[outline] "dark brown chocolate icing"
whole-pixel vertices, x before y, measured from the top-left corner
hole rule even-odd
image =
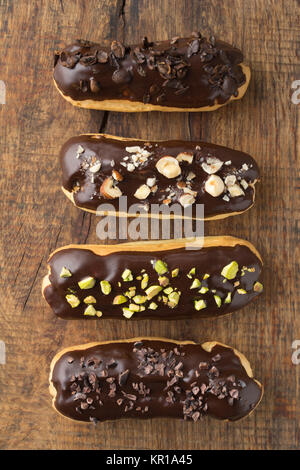
[[[170,141],[148,142],[137,140],[120,140],[100,135],[81,135],[69,139],[62,148],[60,154],[63,177],[63,187],[68,191],[73,193],[75,204],[82,208],[96,211],[99,205],[108,203],[113,205],[115,211],[119,211],[119,198],[109,199],[100,192],[101,185],[108,178],[112,178],[113,171],[117,171],[123,179],[119,182],[113,181],[127,199],[127,208],[134,204],[139,204],[141,214],[151,214],[151,204],[164,205],[162,201],[179,204],[179,209],[184,211],[179,199],[187,189],[194,192],[195,200],[192,206],[192,215],[196,217],[196,204],[204,204],[205,218],[245,211],[254,203],[254,190],[251,185],[259,178],[259,171],[256,163],[252,157],[245,153],[209,143],[199,142]],[[224,183],[226,176],[233,176],[243,193],[239,196],[232,197],[226,185],[224,192],[216,197],[205,191],[205,183],[210,176],[203,168],[203,164],[215,159],[219,160],[223,166],[214,174],[220,177]],[[185,161],[180,162],[181,174],[174,178],[168,178],[159,172],[155,165],[162,157],[167,156],[177,157],[182,152],[192,155],[192,163]],[[149,196],[143,200],[138,199],[134,194],[141,185],[146,184],[149,178],[155,178],[154,192],[150,192]],[[138,158],[135,167],[132,158]],[[95,172],[90,171],[96,168],[100,164],[100,168]],[[140,148],[140,151],[131,151],[135,148]]]
[[[54,80],[62,93],[76,101],[92,100],[96,101],[111,100],[126,100],[168,107],[189,108],[199,108],[227,102],[233,96],[237,96],[239,87],[245,83],[246,78],[239,64],[244,60],[241,51],[221,41],[217,41],[213,38],[189,37],[175,40],[150,43],[145,39],[140,45],[125,46],[115,40],[110,47],[104,47],[97,44],[85,41],[78,41],[57,53],[55,57]]]
[[[64,415],[75,420],[96,422],[124,418],[151,418],[158,417],[181,418],[197,421],[203,416],[208,415],[218,419],[234,421],[242,418],[249,414],[260,401],[262,394],[262,387],[252,378],[248,376],[239,358],[232,349],[221,345],[215,345],[210,352],[205,351],[200,344],[179,345],[161,340],[142,339],[142,341],[127,343],[121,341],[116,343],[100,344],[83,350],[77,349],[63,354],[54,366],[51,380],[57,392],[54,405],[57,410]]]
[[[254,284],[259,280],[262,266],[257,256],[246,246],[238,244],[234,247],[224,246],[204,247],[199,250],[187,250],[183,248],[154,252],[141,251],[131,252],[121,251],[103,256],[96,255],[93,251],[79,248],[65,248],[53,254],[49,260],[51,284],[44,291],[44,296],[57,316],[67,319],[99,318],[97,315],[83,315],[87,306],[83,300],[88,296],[93,296],[95,300],[93,307],[102,313],[100,320],[107,318],[124,319],[123,309],[136,302],[134,298],[128,295],[130,288],[136,287],[135,295],[146,296],[146,289],[154,285],[159,285],[159,275],[154,268],[157,260],[163,261],[167,266],[168,271],[160,276],[169,278],[169,284],[164,289],[171,286],[175,292],[180,292],[179,303],[173,308],[163,302],[168,295],[163,290],[151,299],[143,303],[145,310],[135,312],[130,319],[143,319],[148,318],[168,320],[195,317],[219,316],[239,309],[245,306],[259,294]],[[239,269],[235,277],[230,280],[224,278],[221,274],[222,269],[233,261],[237,261]],[[93,277],[96,281],[94,287],[87,289],[81,289],[77,283],[89,276]],[[66,299],[68,294],[73,294],[80,300],[80,304],[73,309]],[[99,284],[103,279],[111,284],[111,292],[107,295],[103,294]],[[205,300],[206,307],[198,311],[195,308],[195,300]],[[123,281],[122,274],[128,268],[132,274],[132,281]],[[117,295],[125,295],[125,303],[113,305],[113,301]],[[141,288],[141,278],[144,274],[148,274],[149,280],[146,288]],[[68,269],[72,275],[66,278],[60,277],[63,268]],[[199,279],[201,286],[191,289],[192,284],[195,279]],[[158,305],[156,310],[148,309],[152,301]],[[177,277],[172,277],[172,273],[176,268],[180,268]],[[231,297],[229,304],[224,302],[230,291]],[[203,287],[208,290],[202,294],[198,291]],[[215,296],[220,298],[221,306],[217,305],[218,300]],[[194,267],[194,273],[189,274]]]

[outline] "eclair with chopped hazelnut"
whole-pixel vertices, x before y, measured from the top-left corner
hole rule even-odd
[[[71,245],[60,248],[53,252],[48,261],[48,275],[44,277],[42,291],[44,297],[52,309],[55,315],[64,319],[91,319],[101,321],[108,319],[122,319],[126,321],[148,319],[173,320],[189,318],[217,317],[241,309],[261,294],[263,287],[261,280],[262,262],[260,255],[251,243],[237,238],[236,237],[205,237],[203,241],[181,240],[150,241],[136,242],[113,245]]]
[[[55,356],[51,364],[50,379],[50,392],[54,409],[61,415],[73,420],[95,424],[105,421],[128,418],[142,419],[157,418],[177,418],[195,422],[207,416],[226,421],[236,421],[250,415],[262,399],[263,387],[260,382],[254,379],[250,364],[244,355],[235,349],[215,341],[199,344],[189,341],[177,341],[161,338],[141,338],[100,342],[66,348]]]
[[[213,36],[208,39],[198,33],[194,33],[186,39],[177,37],[166,41],[149,42],[146,37],[139,45],[127,46],[115,40],[107,47],[87,41],[80,40],[55,53],[54,82],[58,90],[65,99],[76,106],[87,108],[112,111],[139,112],[156,110],[161,111],[212,111],[234,100],[242,98],[248,86],[250,78],[250,68],[243,63],[243,55],[240,50],[222,41],[216,40]]]
[[[242,213],[247,210],[255,203],[255,184],[259,179],[259,171],[255,160],[249,155],[243,152],[204,142],[172,141],[146,141],[103,134],[78,135],[70,139],[63,145],[60,154],[62,173],[62,188],[67,197],[79,208],[100,215],[106,214],[115,216],[163,218],[219,219]],[[120,203],[122,196],[126,196],[126,206]],[[200,203],[204,209],[204,213],[198,210]]]

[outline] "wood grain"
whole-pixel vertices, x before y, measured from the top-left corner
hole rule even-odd
[[[297,449],[300,439],[299,382],[300,366],[291,364],[292,342],[300,337],[299,304],[299,251],[298,247],[299,215],[298,197],[299,108],[291,102],[291,82],[300,78],[299,59],[299,3],[295,0],[176,0],[67,0],[0,0],[2,51],[0,59],[0,79],[6,83],[6,105],[0,105],[1,213],[0,339],[6,343],[7,363],[0,366],[0,449]],[[57,247],[73,243],[97,243],[96,230],[98,218],[74,208],[60,191],[60,176],[57,156],[61,142],[79,133],[100,131],[145,139],[164,139],[173,138],[200,139],[243,150],[256,158],[261,168],[262,178],[255,207],[243,215],[222,221],[206,222],[206,235],[226,234],[248,239],[259,249],[265,260],[265,294],[256,302],[248,306],[243,313],[215,320],[163,322],[156,321],[134,322],[65,322],[54,317],[41,295],[41,281],[46,272],[46,257]],[[231,345],[243,352],[250,361],[256,377],[265,385],[265,396],[259,408],[250,418],[238,423],[221,423],[208,419],[200,423],[163,420],[105,423],[95,428],[69,422],[53,412],[47,384],[50,360],[63,347],[88,342],[149,335],[200,342],[215,340]],[[73,108],[60,97],[51,82],[53,50],[79,37],[103,42],[116,38],[132,44],[147,33],[149,37],[159,39],[186,34],[199,29],[208,35],[213,32],[219,37],[240,47],[252,69],[252,80],[244,99],[212,113],[160,113],[130,114],[106,113]]]

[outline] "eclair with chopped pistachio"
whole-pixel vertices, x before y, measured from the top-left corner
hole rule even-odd
[[[49,272],[43,281],[43,295],[56,316],[66,319],[121,319],[129,321],[136,319],[150,319],[173,320],[185,318],[217,317],[238,310],[260,295],[263,289],[261,281],[262,259],[252,244],[244,240],[231,237],[204,237],[203,246],[184,240],[149,241],[111,245],[70,245],[54,251],[48,260]]]
[[[50,392],[54,409],[60,414],[70,419],[88,423],[93,423],[126,418],[144,419],[155,418],[177,418],[195,422],[207,416],[226,421],[236,421],[250,415],[257,406],[263,397],[263,386],[254,378],[249,362],[244,355],[235,349],[215,341],[196,344],[190,341],[176,341],[163,338],[150,338],[146,337],[86,344],[67,348],[56,355],[51,363],[50,378]]]
[[[111,215],[122,217],[139,217],[207,220],[223,218],[243,213],[253,206],[255,198],[255,185],[259,178],[259,169],[254,159],[246,153],[210,143],[181,141],[146,141],[101,134],[78,135],[70,139],[63,145],[60,154],[62,174],[62,189],[66,196],[79,208],[100,215]]]
[[[171,40],[150,42],[145,37],[140,44],[129,46],[115,40],[108,46],[99,45],[89,41],[79,40],[55,53],[54,82],[58,90],[66,100],[76,106],[87,108],[112,111],[137,112],[150,111],[212,111],[234,100],[242,98],[247,89],[250,78],[250,68],[243,63],[243,55],[240,50],[222,41],[216,40],[213,36],[208,39],[197,32],[186,38],[175,37]]]

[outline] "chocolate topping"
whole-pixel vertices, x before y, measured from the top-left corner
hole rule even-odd
[[[142,213],[151,213],[151,204],[168,205],[177,203],[182,214],[184,207],[192,206],[192,215],[196,217],[196,204],[204,204],[205,218],[246,211],[254,202],[254,184],[259,178],[259,171],[256,163],[248,154],[212,144],[200,142],[171,141],[149,142],[137,140],[119,140],[115,138],[101,135],[81,135],[68,140],[62,148],[60,154],[64,188],[73,194],[75,204],[82,208],[96,211],[100,204],[110,202],[118,213],[120,196],[127,196],[127,207],[137,203]],[[207,185],[209,181],[218,179],[221,189],[219,193],[212,193]],[[168,156],[167,167],[162,163]]]
[[[57,316],[67,319],[97,318],[132,319],[154,318],[166,320],[194,317],[219,316],[242,308],[261,293],[262,287],[259,281],[262,265],[256,254],[247,247],[239,243],[238,238],[235,246],[220,246],[204,247],[199,250],[188,250],[181,248],[155,252],[140,251],[132,252],[120,251],[101,256],[88,249],[67,247],[55,253],[49,258],[51,284],[44,289],[44,296]],[[72,274],[68,277],[61,277],[62,268],[67,268]],[[217,357],[213,358],[217,366]],[[223,268],[234,266],[224,271]]]
[[[137,349],[133,342],[118,342],[98,345],[81,350],[72,350],[73,363],[68,362],[69,353],[63,354],[54,365],[51,381],[57,393],[54,403],[55,408],[64,415],[75,420],[96,422],[121,418],[145,418],[164,417],[181,418],[196,421],[206,415],[219,419],[237,420],[249,414],[260,401],[262,394],[262,386],[248,375],[233,349],[217,344],[208,352],[198,344],[179,345],[161,340],[144,339]],[[113,356],[117,363],[115,369],[108,368],[107,364]],[[87,365],[90,357],[97,358],[97,365]],[[209,370],[197,367],[200,361],[208,364]],[[219,355],[218,366],[213,366],[213,358]],[[108,370],[109,377],[105,379],[102,372]],[[80,360],[83,354],[85,367]],[[119,380],[126,375],[126,381]]]
[[[110,47],[105,47],[86,41],[78,41],[56,54],[54,77],[57,85],[64,95],[71,97],[74,101],[83,101],[89,99],[98,101],[109,100],[127,100],[158,105],[163,101],[163,105],[167,107],[190,108],[199,108],[216,104],[223,104],[233,96],[237,96],[239,87],[245,83],[246,78],[239,64],[244,60],[241,51],[221,41],[216,41],[214,37],[207,39],[200,35],[187,38],[174,38],[168,41],[148,42],[146,37],[140,45],[126,46],[117,41],[113,41]],[[96,89],[88,85],[93,77],[100,85]],[[87,83],[86,88],[81,86],[82,82]]]

